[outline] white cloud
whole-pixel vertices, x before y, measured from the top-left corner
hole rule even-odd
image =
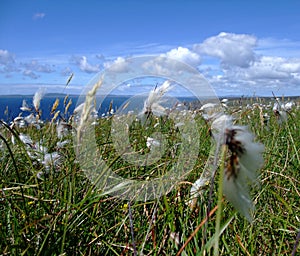
[[[21,65],[27,69],[27,70],[31,70],[37,72],[47,73],[51,73],[55,71],[54,67],[48,64],[40,64],[37,60],[33,60],[27,63],[22,63]]]
[[[87,73],[96,73],[100,71],[100,69],[99,65],[93,65],[89,63],[86,56],[82,56],[80,57],[72,57],[72,59],[71,61],[77,65],[80,69],[81,70]]]
[[[136,56],[148,54],[155,48],[157,59],[145,63],[139,67],[143,72],[168,77],[178,76],[183,71],[182,62],[197,68],[220,94],[250,94],[254,92],[270,93],[277,88],[284,88],[287,92],[291,90],[300,92],[300,42],[268,38],[257,38],[253,35],[225,33],[220,33],[219,35],[213,36],[193,46],[171,46],[158,48],[156,44],[132,49],[126,48],[123,56]],[[102,54],[74,56],[70,59],[78,68],[71,66],[67,68],[69,59],[65,55],[37,56],[32,60],[26,57],[19,60],[8,50],[0,49],[0,80],[18,83],[24,79],[28,81],[39,78],[39,82],[48,83],[50,78],[57,82],[62,80],[54,76],[67,75],[74,72],[79,84],[85,83],[91,79],[90,74],[99,72],[103,67],[108,68],[117,73],[131,71],[135,68],[130,66],[130,59],[119,57],[114,59],[110,57],[106,58]],[[136,55],[132,55],[132,51],[140,53]],[[126,93],[129,87],[124,86]],[[53,73],[50,75],[44,74]]]
[[[36,13],[33,15],[33,19],[35,20],[39,19],[43,19],[46,15],[45,13],[39,12],[40,13]]]
[[[174,59],[168,58],[163,54],[162,53],[159,57],[152,59],[151,59],[147,61],[142,64],[142,67],[146,74],[147,73],[151,74],[154,76],[165,76],[167,77],[178,76],[178,75],[188,71],[188,66],[182,62],[180,62]]]
[[[9,73],[14,72],[18,72],[19,70],[15,61],[15,57],[14,54],[11,53],[6,50],[4,50],[0,49],[0,73],[6,74],[6,77],[10,77]]]
[[[220,94],[253,94],[255,91],[258,94],[271,94],[272,91],[285,90],[287,94],[291,93],[295,94],[295,91],[300,91],[299,85],[300,81],[300,55],[289,54],[297,49],[299,52],[300,43],[284,40],[259,39],[251,35],[241,34],[220,33],[219,35],[208,38],[201,43],[194,45],[194,50],[201,55],[203,64],[199,68],[199,69]],[[212,58],[220,59],[220,63],[214,62]]]
[[[257,40],[255,36],[244,34],[237,34],[221,32],[219,35],[208,38],[203,43],[194,45],[194,50],[199,53],[220,58],[221,62],[224,66],[231,65],[242,67],[248,67],[255,59],[255,54],[253,48],[257,45]]]
[[[14,55],[10,53],[6,50],[4,50],[0,49],[0,65],[3,64],[1,65],[6,65],[13,64],[15,62]]]
[[[110,69],[110,71],[117,72],[125,72],[127,71],[129,67],[128,66],[128,62],[122,57],[118,57],[116,60],[112,61],[105,62],[103,65],[105,69]]]
[[[33,72],[34,71],[28,70],[24,70],[23,73],[23,75],[29,77],[33,79],[37,79],[40,77]]]
[[[272,56],[262,56],[260,58],[247,68],[241,68],[233,67],[225,72],[232,77],[241,79],[245,80],[254,81],[260,79],[269,80],[271,81],[277,79],[281,80],[292,79],[295,74],[300,73],[300,59],[288,59],[280,57]]]
[[[208,79],[213,85],[219,88],[219,90],[224,92],[232,90],[231,93],[243,94],[246,92],[270,93],[277,88],[284,88],[289,92],[291,90],[296,91],[298,86],[298,91],[300,91],[299,85],[300,81],[300,59],[295,59],[272,56],[261,56],[247,68],[243,68],[235,66],[231,66],[228,68],[222,70],[221,74],[212,76]],[[291,88],[288,90],[285,88]]]
[[[178,48],[173,49],[166,53],[161,55],[173,59],[184,62],[187,64],[194,66],[196,66],[200,64],[201,60],[200,56],[196,53],[191,51],[187,48],[182,47],[178,47]]]

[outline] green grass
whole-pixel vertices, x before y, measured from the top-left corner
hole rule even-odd
[[[192,210],[187,206],[191,184],[200,176],[209,153],[210,142],[208,129],[201,118],[198,118],[201,143],[198,160],[192,172],[168,194],[158,199],[145,202],[130,202],[108,195],[103,196],[99,190],[89,181],[77,161],[72,142],[58,151],[64,156],[58,169],[51,168],[44,180],[37,179],[37,173],[44,170],[44,166],[28,156],[25,146],[18,140],[14,146],[11,142],[12,132],[20,132],[30,135],[35,142],[42,139],[49,152],[55,151],[57,140],[55,126],[48,123],[39,130],[33,127],[18,128],[14,131],[2,126],[1,131],[3,149],[0,153],[0,221],[0,255],[132,255],[136,252],[141,255],[176,255],[183,246],[182,255],[211,255],[213,251],[213,240],[216,224],[216,213],[205,222],[210,197],[208,188],[198,200],[198,206]],[[225,199],[222,204],[221,229],[222,233],[219,239],[219,255],[291,255],[293,250],[300,227],[300,110],[294,109],[290,115],[287,122],[279,125],[271,110],[263,110],[271,116],[268,126],[262,126],[259,109],[249,110],[244,107],[237,112],[238,106],[233,103],[228,111],[236,117],[238,124],[247,125],[259,141],[265,145],[264,159],[265,163],[261,171],[260,188],[252,192],[256,207],[253,224],[246,221]],[[116,159],[117,153],[113,147],[110,135],[110,118],[99,120],[96,127],[97,143],[102,156],[119,175],[126,178],[144,179],[159,176],[169,170],[162,163],[169,159],[174,162],[173,153],[168,151],[159,162],[142,169],[127,163],[121,158]],[[137,122],[131,131],[132,136],[138,138],[139,143],[131,139],[136,151],[145,149],[145,136],[150,136],[155,130],[143,130]],[[181,141],[177,131],[168,127],[172,127],[172,123],[165,121],[164,129],[170,147]],[[217,204],[217,182],[215,182],[211,201],[211,211]],[[72,140],[72,134],[68,139]],[[296,254],[300,252],[299,247]]]

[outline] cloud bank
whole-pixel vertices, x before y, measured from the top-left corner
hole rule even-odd
[[[254,35],[221,32],[217,35],[207,38],[201,42],[190,45],[184,45],[171,48],[162,52],[157,52],[157,56],[163,56],[183,62],[197,69],[202,73],[215,89],[219,95],[238,94],[250,94],[271,95],[273,91],[284,92],[286,95],[300,93],[300,54],[294,54],[300,51],[300,42],[295,42],[265,38],[258,38]],[[43,59],[19,60],[15,54],[5,49],[0,49],[0,77],[3,84],[13,80],[15,84],[17,79],[26,80],[27,82],[42,79],[47,76],[55,77],[56,81],[60,81],[60,78],[74,72],[76,76],[78,83],[85,84],[93,77],[90,76],[112,66],[116,72],[124,72],[128,66],[126,58],[132,55],[129,50],[126,55],[111,57],[107,57],[102,53],[96,52],[92,54],[65,56],[63,57],[69,61],[51,61],[44,57]],[[145,56],[149,52],[144,52]],[[166,49],[162,47],[159,49]]]

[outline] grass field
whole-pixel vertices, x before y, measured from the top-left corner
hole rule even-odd
[[[208,186],[197,199],[197,206],[191,210],[188,204],[191,186],[201,175],[210,152],[211,142],[208,128],[200,113],[196,114],[201,142],[197,163],[185,179],[178,183],[172,191],[162,197],[144,202],[122,200],[118,197],[105,194],[90,182],[77,159],[73,143],[73,135],[66,125],[58,134],[56,121],[40,125],[40,130],[35,124],[24,127],[16,124],[13,128],[2,123],[0,130],[1,139],[0,164],[0,219],[0,255],[210,255],[214,254],[227,255],[300,255],[299,239],[300,221],[300,106],[299,98],[294,100],[296,104],[286,115],[287,119],[280,123],[272,108],[275,102],[271,99],[252,98],[241,101],[230,101],[225,111],[234,117],[236,124],[246,126],[265,147],[263,155],[264,163],[259,176],[260,187],[250,191],[255,207],[253,222],[248,221],[223,197],[220,225],[220,236],[216,236],[216,221],[218,202],[219,170],[216,175],[214,187]],[[168,171],[163,162],[176,160],[170,151],[163,159],[156,163],[142,168],[128,164],[123,159],[116,157],[117,153],[111,142],[110,126],[113,116],[96,119],[95,128],[99,150],[103,158],[122,177],[140,179],[156,177]],[[131,142],[136,151],[147,151],[145,138],[150,136],[155,130],[143,130],[137,123],[131,127]],[[160,119],[160,123],[164,121],[167,139],[170,146],[180,142],[172,123]],[[216,253],[213,248],[218,239],[218,249]]]

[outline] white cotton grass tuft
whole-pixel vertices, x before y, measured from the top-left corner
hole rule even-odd
[[[40,88],[34,95],[33,100],[33,104],[36,111],[37,112],[39,112],[40,104],[42,98],[44,97],[45,93],[45,88]]]
[[[31,111],[31,109],[28,105],[25,99],[23,99],[22,103],[22,107],[20,107],[20,110],[23,111]]]
[[[57,152],[53,152],[51,153],[47,153],[44,155],[44,159],[43,159],[42,163],[44,166],[46,170],[48,170],[52,167],[57,168],[58,166],[61,162],[61,155]]]
[[[227,200],[250,222],[252,221],[252,214],[254,210],[254,205],[250,195],[250,185],[258,183],[258,177],[259,173],[258,170],[263,166],[263,159],[262,154],[264,150],[264,146],[261,144],[254,141],[254,137],[252,133],[250,133],[246,127],[238,126],[227,127],[225,134],[225,142],[229,150],[230,156],[227,162],[223,183],[223,192]]]
[[[147,137],[146,144],[147,148],[151,149],[153,147],[159,147],[161,145],[160,141],[157,140],[151,137]]]
[[[273,112],[277,118],[278,124],[282,124],[283,122],[287,121],[288,117],[288,113],[289,115],[290,113],[296,105],[293,101],[285,102],[287,103],[282,103],[279,98],[275,98],[276,101],[275,102],[273,106]]]
[[[275,115],[277,119],[279,125],[280,124],[284,122],[287,121],[287,113],[285,109],[283,104],[279,104],[281,103],[278,101],[274,103],[273,108],[273,112]]]
[[[166,93],[172,88],[171,85],[170,81],[166,80],[161,86],[157,87],[156,87],[152,90],[150,92],[147,99],[145,100],[144,105],[142,112],[142,114],[147,115],[149,115],[151,113],[152,113],[157,116],[165,115],[166,110],[161,104],[163,103],[163,99],[162,99],[165,94]]]
[[[200,109],[199,109],[201,113],[203,118],[208,122],[209,121],[213,122],[214,121],[223,114],[223,108],[221,104],[217,103],[207,103],[203,105],[202,105]]]
[[[201,195],[201,191],[203,187],[207,186],[213,177],[219,163],[218,159],[221,146],[226,145],[230,157],[226,160],[225,166],[226,165],[223,182],[223,193],[228,201],[250,222],[252,221],[252,214],[254,210],[254,205],[250,195],[250,186],[254,184],[258,184],[258,170],[263,166],[263,159],[262,154],[264,150],[264,146],[261,144],[254,141],[254,135],[244,126],[238,126],[233,124],[233,119],[231,116],[220,113],[213,113],[212,120],[210,128],[213,140],[213,154],[210,155],[204,170],[199,179],[194,182],[190,191],[191,199],[189,203],[192,208],[195,206],[195,201],[196,197]]]
[[[63,121],[59,120],[57,123],[56,129],[57,135],[57,136],[60,140],[67,136],[70,132],[72,130],[72,126],[69,124]]]

